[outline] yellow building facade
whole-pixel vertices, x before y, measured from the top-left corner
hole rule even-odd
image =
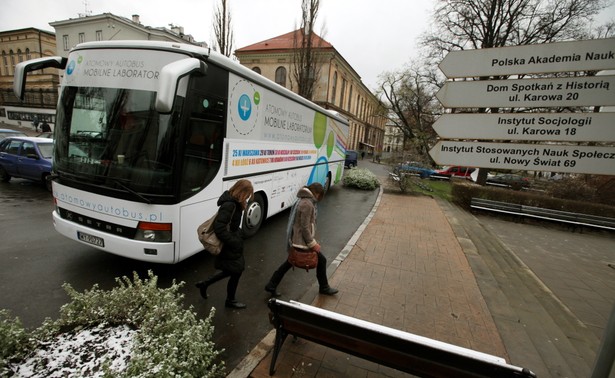
[[[383,117],[384,109],[380,102],[362,82],[360,77],[350,64],[335,49],[329,42],[312,33],[313,49],[316,65],[315,72],[310,76],[315,80],[312,101],[326,109],[338,112],[349,120],[350,127],[347,150],[364,151],[369,154],[380,155],[383,149],[386,119]],[[241,64],[286,88],[298,94],[298,86],[295,77],[296,45],[302,31],[297,30],[292,32],[260,42],[235,50],[235,55]]]

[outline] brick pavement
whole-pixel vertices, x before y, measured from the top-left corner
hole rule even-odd
[[[317,296],[311,304],[325,309],[430,338],[506,358],[506,350],[480,291],[467,259],[445,215],[435,200],[429,197],[381,193],[377,208],[345,258],[331,274],[330,283],[341,291],[334,297]],[[400,377],[409,375],[300,339],[294,341],[290,338],[285,342],[276,364],[276,377]],[[267,352],[271,345],[259,345],[261,362],[249,373],[243,372],[241,364],[230,376],[268,377],[271,354]]]

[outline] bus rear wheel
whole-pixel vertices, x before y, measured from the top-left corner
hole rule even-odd
[[[243,233],[246,237],[250,237],[256,234],[263,222],[265,215],[265,208],[263,196],[259,193],[254,193],[254,199],[248,205],[244,213],[243,226]]]

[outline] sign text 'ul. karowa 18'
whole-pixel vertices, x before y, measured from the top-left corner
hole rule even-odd
[[[440,65],[440,69],[449,78],[503,76],[561,72],[598,71],[596,76],[554,77],[530,79],[447,81],[436,96],[445,107],[492,108],[527,108],[527,113],[473,113],[445,114],[436,121],[434,129],[442,139],[429,152],[438,164],[492,168],[615,175],[615,147],[603,144],[615,141],[615,113],[604,111],[606,106],[615,106],[615,76],[605,71],[615,69],[615,38],[486,49],[449,52]],[[530,108],[561,107],[574,107],[579,106],[602,106],[601,112],[577,112],[543,113],[535,112]],[[492,143],[496,141],[523,141],[542,142],[537,144]],[[597,142],[602,145],[596,147],[578,146],[578,142]],[[460,139],[469,141],[452,141],[446,139]]]

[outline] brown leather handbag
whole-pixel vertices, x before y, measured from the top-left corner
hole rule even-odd
[[[307,270],[308,271],[317,267],[318,261],[318,252],[311,250],[296,249],[298,248],[291,247],[289,251],[288,262],[295,267]]]

